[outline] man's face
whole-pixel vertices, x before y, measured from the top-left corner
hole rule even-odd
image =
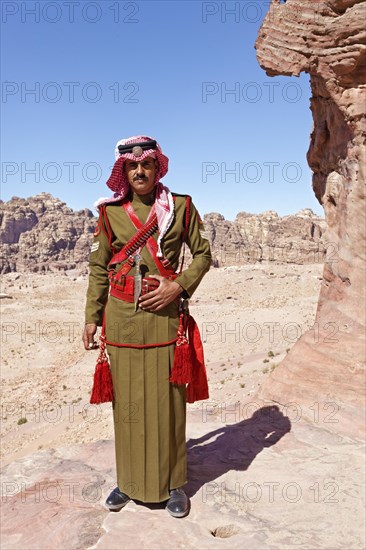
[[[134,192],[139,195],[147,195],[153,191],[156,172],[156,162],[153,157],[147,156],[143,161],[134,161],[127,159],[125,160],[124,164],[129,184]]]

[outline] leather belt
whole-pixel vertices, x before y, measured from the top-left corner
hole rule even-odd
[[[113,282],[113,278],[111,279],[110,286],[110,295],[116,298],[129,302],[134,303],[134,276],[124,276],[119,282],[119,284]],[[152,279],[142,278],[142,287],[141,294],[143,295],[147,293],[156,289],[160,284],[158,280]]]

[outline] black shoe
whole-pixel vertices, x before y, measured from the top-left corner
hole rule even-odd
[[[109,510],[114,511],[120,510],[122,508],[131,500],[127,495],[120,491],[118,487],[116,487],[110,494],[106,500],[106,506]]]
[[[167,503],[166,508],[170,515],[177,518],[181,518],[186,516],[189,512],[189,500],[183,489],[180,488],[176,489],[170,490],[170,497]]]

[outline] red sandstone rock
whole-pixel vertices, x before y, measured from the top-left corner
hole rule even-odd
[[[1,500],[2,507],[1,548],[5,550],[96,549],[104,550],[137,549],[221,549],[280,550],[297,547],[326,549],[364,548],[364,524],[362,520],[365,496],[362,487],[363,454],[358,443],[350,442],[300,420],[295,422],[296,413],[292,415],[292,429],[289,433],[289,419],[279,412],[264,413],[263,407],[255,411],[251,402],[248,417],[232,424],[222,423],[219,416],[202,423],[202,410],[192,408],[188,412],[188,484],[184,487],[191,499],[191,511],[187,518],[181,520],[170,517],[165,508],[165,503],[148,505],[132,501],[118,513],[109,513],[104,506],[105,498],[115,485],[114,444],[110,440],[39,451],[17,460],[2,469]],[[350,528],[350,517],[359,519]],[[234,410],[233,403],[227,409]]]
[[[314,124],[308,156],[308,162],[313,171],[313,188],[316,196],[324,208],[328,227],[325,240],[334,243],[334,249],[325,261],[323,281],[319,299],[315,328],[300,339],[264,387],[262,395],[279,402],[295,401],[308,408],[310,419],[315,402],[324,407],[333,402],[339,409],[338,423],[329,423],[328,428],[362,438],[364,431],[365,314],[365,237],[366,221],[365,198],[365,129],[366,33],[364,23],[366,19],[366,3],[359,0],[331,0],[316,2],[289,0],[285,3],[274,0],[258,34],[256,46],[259,63],[269,75],[298,75],[303,71],[309,73],[312,91],[311,106]]]

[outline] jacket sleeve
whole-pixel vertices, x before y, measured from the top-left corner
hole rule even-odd
[[[94,235],[94,240],[91,248],[89,264],[89,283],[86,297],[85,318],[85,323],[94,323],[98,326],[102,326],[104,308],[107,301],[109,288],[108,270],[107,267],[112,256],[112,252],[107,235],[103,229],[103,212],[101,211]]]
[[[210,269],[212,259],[209,241],[206,234],[203,223],[195,207],[192,202],[191,206],[189,226],[186,238],[186,242],[192,254],[192,261],[187,269],[183,270],[181,274],[174,280],[181,285],[188,297],[191,297],[204,276]]]

